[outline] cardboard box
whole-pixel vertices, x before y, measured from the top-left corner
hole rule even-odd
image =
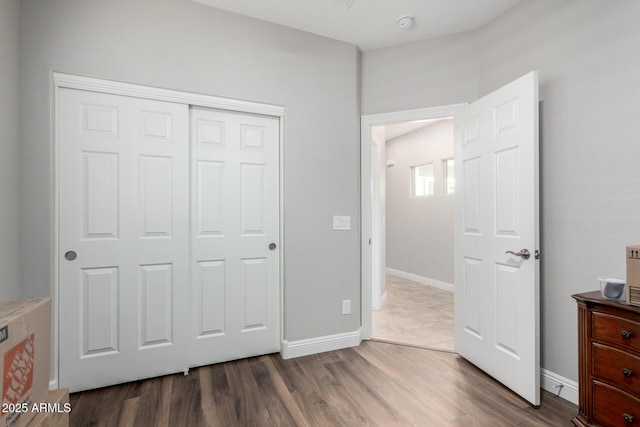
[[[626,303],[636,306],[640,306],[640,246],[629,246],[626,250],[626,267],[627,271],[626,286]]]
[[[638,306],[640,306],[640,286],[628,285],[627,283],[627,297],[626,302],[631,305]]]
[[[69,397],[68,388],[50,391],[46,402],[42,402],[33,408],[36,413],[35,417],[29,422],[28,427],[69,427],[69,414],[71,410],[71,407],[69,403]],[[36,412],[35,408],[38,408]]]
[[[32,411],[32,404],[46,401],[48,396],[49,378],[51,323],[51,307],[49,298],[24,301],[6,302],[0,302],[0,367],[1,371],[0,380],[1,403],[0,412],[0,427],[24,427],[38,413]]]

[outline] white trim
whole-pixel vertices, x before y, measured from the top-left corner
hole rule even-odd
[[[301,340],[289,342],[285,340],[282,343],[281,354],[284,360],[308,355],[354,347],[359,346],[362,340],[361,335],[361,329],[356,331]]]
[[[579,399],[579,387],[577,382],[568,379],[548,370],[541,368],[540,370],[541,388],[574,404],[578,405]],[[563,387],[556,387],[561,386]]]
[[[379,125],[384,125],[398,122],[438,118],[454,116],[455,112],[467,104],[455,104],[446,106],[368,115],[361,116],[361,327],[363,339],[370,339],[372,335],[373,288],[372,273],[374,268],[379,268],[379,260],[373,259],[370,241],[372,234],[372,220],[373,214],[372,210],[371,193],[373,175],[371,168],[371,127]]]
[[[158,88],[81,76],[54,72],[53,77],[54,84],[56,89],[61,87],[112,94],[137,97],[141,98],[213,108],[280,117],[284,115],[284,107],[280,106],[212,96],[208,95]]]
[[[386,290],[385,291],[381,297],[380,300],[380,309],[381,311],[384,307],[386,303],[387,297],[388,294]]]
[[[279,247],[279,266],[280,270],[279,279],[279,288],[280,296],[279,300],[280,320],[280,337],[281,341],[285,337],[284,324],[285,320],[284,315],[285,306],[284,293],[285,289],[284,284],[284,277],[285,267],[284,250],[283,250],[285,238],[284,237],[284,214],[285,210],[284,197],[285,193],[284,182],[284,167],[285,163],[284,150],[284,116],[280,116],[279,139],[279,198],[280,202],[279,211],[279,239],[278,243]]]
[[[53,316],[53,329],[51,348],[51,357],[54,369],[50,372],[49,389],[59,389],[59,305],[58,298],[60,285],[58,267],[61,258],[57,245],[59,241],[59,193],[58,172],[59,156],[58,151],[59,143],[57,118],[58,112],[59,90],[63,88],[74,89],[163,101],[201,107],[215,108],[230,111],[265,115],[279,118],[279,181],[280,199],[279,211],[280,291],[280,340],[284,335],[284,193],[284,107],[280,106],[179,91],[68,74],[53,71],[51,83],[53,91],[50,120],[53,145],[51,190],[53,194],[51,205],[52,211],[52,237],[50,242],[54,259],[51,293]]]
[[[53,81],[54,80],[50,80],[50,90],[54,90],[50,102],[50,135],[52,135],[52,152],[50,168],[50,186],[49,190],[53,195],[50,206],[50,222],[49,226],[52,231],[50,239],[50,246],[54,261],[50,267],[52,274],[50,282],[50,291],[52,310],[52,315],[53,329],[50,346],[50,357],[53,368],[50,373],[50,390],[59,389],[59,383],[58,371],[59,361],[59,297],[59,283],[58,279],[59,271],[59,255],[57,242],[59,242],[59,209],[58,166],[59,162],[57,124],[57,117],[59,92]]]
[[[453,104],[444,106],[424,108],[391,112],[366,115],[362,116],[362,121],[367,121],[372,123],[372,125],[380,125],[419,120],[432,119],[453,116],[456,110],[467,105],[467,103],[463,103],[459,104]]]
[[[387,267],[386,270],[387,274],[402,278],[426,285],[441,289],[450,292],[454,292],[454,284],[433,279],[422,276],[415,274],[393,269]]]

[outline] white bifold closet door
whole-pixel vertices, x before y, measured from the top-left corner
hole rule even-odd
[[[210,110],[190,110],[188,105],[63,88],[59,91],[58,128],[59,374],[59,386],[75,391],[183,371],[194,366],[279,351],[279,197],[278,162],[279,120],[274,118]]]

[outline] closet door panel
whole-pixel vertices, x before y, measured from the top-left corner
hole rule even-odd
[[[58,164],[60,324],[59,329],[59,385],[76,391],[182,371],[188,367],[189,285],[189,203],[188,106],[151,100],[70,89],[60,89],[58,111]]]

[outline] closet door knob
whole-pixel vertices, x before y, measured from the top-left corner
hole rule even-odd
[[[274,243],[270,243],[268,247],[270,251],[271,250],[272,251],[276,249],[277,245]]]
[[[71,261],[75,260],[77,257],[77,253],[74,251],[67,251],[64,256],[66,260]]]

